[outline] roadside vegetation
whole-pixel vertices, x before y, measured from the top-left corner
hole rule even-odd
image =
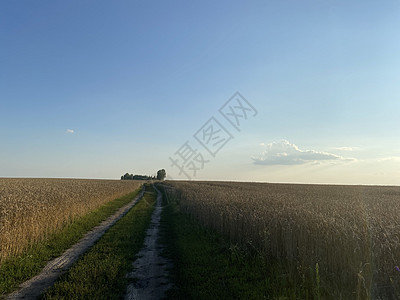
[[[0,295],[11,292],[22,282],[29,279],[38,274],[50,259],[60,256],[66,250],[76,243],[84,234],[116,212],[120,208],[127,204],[134,199],[140,191],[136,185],[137,190],[129,194],[111,201],[79,218],[75,218],[75,220],[57,232],[48,237],[48,239],[31,245],[21,253],[4,261],[0,266]]]
[[[157,195],[152,186],[148,184],[143,198],[122,218],[104,234],[104,235],[87,253],[80,258],[77,262],[67,273],[60,277],[53,287],[48,290],[41,298],[46,299],[120,299],[124,294],[130,279],[126,278],[126,274],[131,270],[133,262],[137,253],[141,248],[143,244],[148,226],[149,226]]]

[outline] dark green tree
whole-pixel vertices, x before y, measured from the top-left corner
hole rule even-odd
[[[133,178],[133,174],[125,173],[122,177],[121,175],[121,180],[132,180]]]
[[[164,180],[166,176],[166,172],[165,169],[160,169],[162,170],[158,170],[157,173],[157,180]]]

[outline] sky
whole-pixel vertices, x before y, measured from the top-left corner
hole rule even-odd
[[[107,1],[58,0],[20,1],[6,0],[0,2],[0,177],[58,177],[118,179],[125,172],[151,175],[163,167],[171,179],[216,180],[311,183],[400,185],[400,84],[400,1],[332,1],[328,0],[282,1]]]

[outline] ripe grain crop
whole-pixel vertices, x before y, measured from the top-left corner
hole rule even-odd
[[[211,182],[173,182],[169,181],[164,183],[167,194],[178,199],[180,209],[196,218],[204,225],[219,231],[233,243],[254,251],[268,260],[281,261],[284,274],[293,282],[302,283],[306,277],[311,279],[318,290],[313,298],[340,299],[400,299],[400,211],[400,187],[308,185],[253,183]]]
[[[135,181],[103,180],[63,179],[23,179],[1,178],[0,183],[0,263],[8,258],[18,254],[28,247],[40,241],[45,240],[60,229],[76,220],[87,213],[112,200],[134,191],[140,186],[141,182]]]

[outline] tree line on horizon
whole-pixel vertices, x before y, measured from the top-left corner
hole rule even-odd
[[[157,176],[139,175],[135,174],[135,175],[127,173],[121,176],[121,180],[164,180],[166,177],[166,173],[165,169],[162,169],[157,171]]]

